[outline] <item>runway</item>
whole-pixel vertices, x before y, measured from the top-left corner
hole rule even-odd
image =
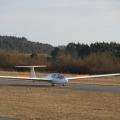
[[[104,92],[118,93],[120,93],[120,87],[119,86],[115,86],[103,85],[87,84],[79,84],[75,85],[69,86],[66,88],[70,89],[84,91],[91,91]]]
[[[116,93],[120,93],[120,86],[116,86],[104,85],[97,85],[91,84],[93,85],[89,84],[82,84],[78,83],[74,84],[70,83],[69,85],[65,86],[58,86],[60,85],[55,86],[55,88],[64,89],[78,90],[81,91],[90,91],[105,92]],[[51,86],[51,84],[44,82],[35,81],[27,80],[16,80],[10,79],[12,80],[8,79],[10,80],[6,79],[0,79],[0,86],[13,86],[28,87],[42,87],[40,88],[45,87],[50,88]]]

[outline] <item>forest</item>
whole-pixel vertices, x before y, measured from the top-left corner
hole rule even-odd
[[[0,36],[0,49],[4,49],[10,51],[8,50],[16,51],[22,53],[39,53],[50,54],[53,49],[53,47],[51,45],[39,43],[40,42],[34,42],[27,40],[28,39],[24,37],[8,36]]]
[[[14,70],[14,66],[17,65],[38,65],[45,64],[48,66],[45,70],[45,71],[54,72],[70,73],[85,74],[94,74],[109,73],[113,73],[120,72],[120,45],[119,43],[111,42],[109,43],[105,42],[101,42],[91,43],[90,45],[86,44],[76,43],[70,43],[66,46],[62,46],[54,47],[48,44],[44,44],[37,42],[32,42],[23,37],[21,38],[10,36],[0,36],[0,69],[3,70]]]

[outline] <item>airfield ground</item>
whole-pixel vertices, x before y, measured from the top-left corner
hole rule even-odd
[[[120,120],[120,93],[101,92],[83,91],[74,90],[70,89],[66,89],[57,87],[35,87],[27,86],[29,87],[21,86],[0,86],[0,117],[15,118],[19,120]],[[116,85],[120,84],[120,77],[109,77],[107,78],[87,79],[83,80],[79,80],[71,81],[70,84],[72,85],[81,83],[92,84],[101,84]],[[1,72],[0,71],[0,75],[16,75],[19,73]],[[43,76],[43,72],[42,74],[39,74],[39,76]],[[29,73],[24,73],[27,74]],[[45,72],[44,75],[46,74]]]
[[[97,92],[88,92],[82,91],[68,90],[56,88],[49,87],[49,88],[22,87],[2,86],[4,87],[0,87],[0,116],[2,117],[15,118],[22,120],[119,120],[120,118],[120,94],[105,93]]]

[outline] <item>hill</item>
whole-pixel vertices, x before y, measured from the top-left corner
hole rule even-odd
[[[7,50],[9,51],[10,50],[16,51],[22,53],[37,53],[50,54],[51,52],[54,48],[54,47],[50,45],[37,42],[33,42],[28,40],[24,37],[7,36],[0,36],[0,49]]]

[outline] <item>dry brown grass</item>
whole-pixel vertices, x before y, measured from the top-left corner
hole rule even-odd
[[[19,118],[21,120],[119,120],[120,118],[120,94],[107,93],[95,92],[89,92],[73,90],[54,87],[56,88],[48,87],[26,87],[0,86],[0,116],[5,117]],[[99,78],[79,80],[74,80],[70,82],[76,83],[93,84],[108,84],[106,85],[115,84],[119,84],[120,86],[120,77],[110,77],[106,78]],[[2,72],[1,70],[0,75],[15,75],[22,74],[24,73],[10,72]],[[38,76],[43,76],[47,74],[48,73],[40,73],[42,74],[37,73]],[[25,72],[25,74],[30,74],[27,72]],[[68,76],[72,76],[70,75],[65,75]]]
[[[14,87],[2,86],[4,87],[0,87],[0,116],[18,118],[22,120],[119,120],[120,118],[120,94],[105,93],[95,92],[91,92],[77,91],[68,89],[52,88],[46,88],[36,87],[38,88],[32,87]]]

